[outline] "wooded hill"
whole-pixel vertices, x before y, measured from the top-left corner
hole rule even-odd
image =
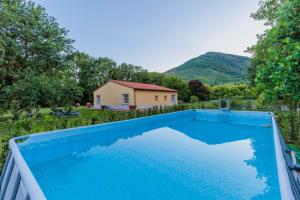
[[[214,84],[212,85],[227,83],[241,83],[246,81],[245,78],[246,69],[250,63],[250,58],[248,57],[222,53],[216,52],[207,52],[206,54],[198,56],[198,57],[191,59],[179,66],[169,70],[164,73],[170,74],[177,75],[186,80],[199,79],[205,83]]]

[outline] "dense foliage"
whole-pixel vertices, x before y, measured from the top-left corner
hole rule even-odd
[[[290,138],[297,141],[300,130],[300,115],[297,110],[300,100],[300,17],[300,5],[299,0],[291,0],[287,1],[275,0],[266,0],[260,2],[261,6],[260,9],[252,15],[254,19],[267,21],[265,22],[269,26],[265,33],[259,36],[259,39],[257,44],[248,50],[253,53],[253,68],[256,72],[255,81],[258,92],[260,92],[260,101],[267,104],[273,104],[280,109],[286,109],[288,112],[289,121],[288,119],[290,129],[289,132]]]
[[[245,82],[245,76],[246,70],[251,60],[247,57],[228,54],[219,53],[215,52],[208,52],[208,53],[192,59],[177,67],[170,70],[165,73],[177,75],[181,77],[186,80],[198,79],[205,83],[213,84],[214,85],[226,83],[236,83]]]
[[[44,9],[30,1],[20,0],[3,0],[0,5],[0,26],[0,75],[1,79],[0,90],[2,95],[0,97],[0,105],[2,111],[11,111],[16,119],[25,111],[29,114],[35,110],[47,106],[53,107],[62,106],[70,106],[77,102],[84,104],[88,102],[92,102],[92,95],[94,90],[108,81],[114,79],[148,83],[156,84],[178,90],[179,96],[179,100],[185,102],[190,100],[191,95],[197,96],[198,100],[206,100],[210,98],[210,93],[208,87],[202,84],[189,85],[187,81],[182,79],[178,76],[153,72],[149,72],[141,67],[124,63],[118,65],[115,61],[104,57],[94,57],[82,52],[75,51],[72,45],[73,41],[68,36],[68,31],[60,27],[53,17],[48,16]],[[248,62],[248,58],[226,54],[216,53],[211,52],[187,62],[185,65],[192,66],[196,63],[200,64],[202,69],[208,73],[212,70],[217,73],[227,74],[228,81],[233,76],[237,78],[244,73],[244,69]],[[222,82],[224,77],[218,76],[214,77]]]
[[[138,66],[136,66],[129,64],[123,63],[119,65],[114,61],[112,59],[99,57],[100,58],[95,58],[88,55],[87,53],[76,52],[70,56],[70,61],[72,64],[73,71],[78,80],[78,85],[83,89],[83,93],[80,99],[81,103],[92,102],[92,98],[93,92],[97,87],[103,85],[108,81],[113,79],[118,80],[125,80],[129,81],[138,76],[138,74],[143,73],[147,74],[147,71]]]
[[[223,85],[215,86],[210,87],[211,93],[211,99],[225,98],[229,97],[230,98],[249,99],[255,99],[255,93],[254,88],[251,87],[245,84],[234,85],[228,84],[227,85]]]
[[[193,97],[193,101],[197,100],[194,98],[197,97],[199,101],[200,100],[208,100],[210,97],[210,91],[208,87],[204,85],[201,81],[197,80],[193,80],[189,81],[189,88],[191,92],[191,95],[195,96]]]
[[[0,90],[1,94],[0,99],[0,106],[1,110],[11,109],[14,113],[17,119],[20,112],[24,111],[31,112],[32,108],[36,108],[38,105],[47,106],[52,104],[57,105],[68,105],[80,96],[81,90],[77,85],[74,78],[70,72],[67,57],[72,51],[72,40],[67,37],[67,30],[60,28],[55,19],[47,15],[44,9],[40,6],[36,6],[33,2],[20,0],[4,0],[0,2]]]
[[[51,107],[64,106],[70,106],[77,102],[84,104],[92,101],[93,92],[97,87],[102,85],[112,79],[151,83],[165,86],[179,91],[179,100],[188,101],[190,96],[187,82],[176,76],[171,76],[159,73],[152,72],[148,72],[141,67],[124,63],[118,64],[114,61],[108,58],[99,57],[95,58],[81,52],[74,52],[73,44],[73,40],[68,37],[68,31],[60,27],[54,18],[47,15],[44,8],[37,5],[30,1],[20,0],[2,0],[0,4],[0,93],[0,112],[12,111],[16,120],[24,111],[29,114],[40,107],[51,106]]]

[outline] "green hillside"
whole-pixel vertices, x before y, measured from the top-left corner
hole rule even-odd
[[[183,64],[170,70],[164,73],[177,75],[187,80],[198,79],[206,83],[212,84],[235,83],[245,82],[245,77],[246,69],[250,62],[250,58],[243,56],[241,56],[216,52],[207,52],[207,53],[198,57],[189,60]]]

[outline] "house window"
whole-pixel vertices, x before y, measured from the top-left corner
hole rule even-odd
[[[164,100],[167,101],[167,96],[164,96]]]
[[[99,105],[101,104],[101,97],[102,96],[98,95],[96,97],[96,104]]]
[[[176,95],[172,95],[171,98],[171,100],[174,104],[176,101]]]
[[[122,94],[122,104],[129,104],[129,94]]]
[[[158,95],[155,96],[155,101],[158,101]]]

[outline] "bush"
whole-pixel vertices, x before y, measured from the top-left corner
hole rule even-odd
[[[193,96],[190,97],[190,102],[193,103],[200,101],[199,100],[199,98],[198,97],[193,95]]]
[[[254,88],[244,84],[237,85],[233,85],[227,84],[229,85],[224,85],[214,86],[210,87],[211,93],[211,99],[225,98],[229,97],[230,98],[249,99],[255,99],[255,92]]]

